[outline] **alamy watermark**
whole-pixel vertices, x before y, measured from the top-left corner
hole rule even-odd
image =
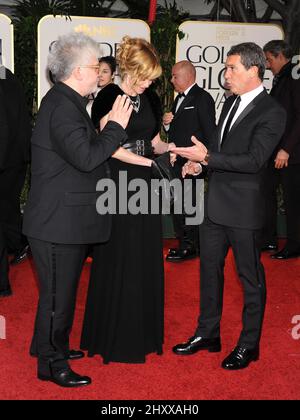
[[[5,340],[6,338],[6,321],[5,317],[0,315],[0,340]]]
[[[293,66],[292,75],[293,79],[298,80],[300,79],[300,55],[295,55],[292,59],[292,64],[295,64],[294,68]]]
[[[0,79],[5,80],[7,76],[6,75],[6,69],[1,63],[0,66]]]
[[[186,179],[182,182],[181,180],[177,179],[170,181],[166,179],[153,179],[149,182],[140,178],[133,179],[128,182],[127,171],[119,171],[119,181],[116,183],[111,179],[107,178],[99,180],[97,184],[96,191],[101,192],[96,204],[97,212],[102,215],[109,214],[119,214],[123,215],[128,214],[134,215],[141,214],[150,214],[154,215],[163,214],[183,214],[187,225],[198,225],[202,223],[204,215],[204,179]]]
[[[300,340],[300,315],[295,315],[292,320],[292,324],[296,326],[292,329],[292,338],[295,340]]]

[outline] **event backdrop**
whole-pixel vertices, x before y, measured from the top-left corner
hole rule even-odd
[[[177,41],[176,61],[184,60],[188,60],[193,63],[197,71],[197,83],[211,94],[214,99],[216,104],[217,113],[218,117],[225,99],[224,82],[224,66],[228,52],[231,46],[243,42],[254,42],[262,47],[269,41],[273,39],[283,39],[284,35],[282,30],[278,25],[264,24],[249,24],[193,21],[187,21],[180,25],[180,30],[186,35],[183,39]],[[271,88],[273,76],[268,69],[265,76],[264,84],[268,90]]]
[[[13,26],[11,22],[10,18],[3,14],[0,14],[0,65],[3,65],[8,68],[12,71],[14,71],[14,53],[13,32]]]
[[[117,19],[89,17],[80,17],[72,16],[71,20],[64,17],[55,17],[48,15],[41,19],[38,26],[38,105],[51,86],[46,69],[47,69],[47,57],[51,44],[61,35],[66,34],[72,31],[79,32],[83,32],[92,37],[100,43],[102,51],[102,55],[115,55],[116,49],[123,36],[127,35],[135,37],[141,37],[150,40],[150,29],[147,23],[141,20],[131,19]]]

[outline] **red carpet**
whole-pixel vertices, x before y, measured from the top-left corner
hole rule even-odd
[[[213,354],[202,352],[185,358],[173,355],[170,349],[173,345],[189,337],[193,332],[198,314],[198,290],[199,286],[198,273],[198,260],[192,260],[178,265],[166,263],[166,279],[165,348],[163,356],[149,355],[146,365],[102,364],[100,357],[86,358],[73,363],[74,370],[92,377],[93,382],[91,386],[79,389],[62,389],[51,383],[46,383],[36,380],[36,362],[28,354],[37,299],[36,283],[30,262],[26,261],[11,270],[12,287],[14,292],[12,297],[0,300],[0,314],[6,318],[6,340],[0,339],[0,396],[1,400],[26,399],[35,400],[40,399],[151,400],[254,399],[300,399],[300,340],[292,339],[292,318],[296,315],[300,315],[300,259],[282,262],[269,260],[268,254],[264,254],[263,259],[266,268],[268,289],[268,300],[261,346],[261,360],[242,372],[228,372],[220,369],[220,363],[235,345],[239,335],[242,301],[241,289],[236,276],[231,252],[227,259],[224,312],[222,327],[222,336],[223,348],[221,353]],[[78,348],[90,264],[86,264],[80,286],[75,322],[71,340],[73,347]],[[167,240],[165,251],[173,243]]]

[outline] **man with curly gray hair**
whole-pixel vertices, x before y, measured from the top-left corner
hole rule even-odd
[[[107,241],[110,235],[111,220],[109,215],[99,215],[96,210],[97,193],[96,184],[101,178],[109,177],[109,167],[106,160],[128,139],[125,131],[132,109],[126,96],[118,96],[109,115],[109,121],[101,133],[97,133],[86,111],[86,96],[96,90],[99,77],[99,46],[94,40],[80,33],[73,33],[61,37],[52,45],[48,59],[48,67],[56,83],[42,100],[32,139],[32,169],[31,188],[24,216],[24,232],[28,237],[39,279],[40,293],[34,333],[30,354],[38,357],[38,376],[40,380],[50,381],[64,387],[76,387],[91,384],[91,378],[74,373],[67,360],[80,358],[84,356],[82,352],[69,349],[69,336],[73,321],[77,286],[89,244]]]

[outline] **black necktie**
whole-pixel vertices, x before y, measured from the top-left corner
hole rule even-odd
[[[280,76],[279,75],[275,75],[272,82],[272,87],[275,87],[277,84],[280,78]]]
[[[185,98],[186,94],[185,96],[185,93],[179,93],[176,97],[176,98],[173,105],[173,111],[172,109],[173,114],[175,114],[177,109],[177,105],[179,101],[181,98]]]
[[[222,140],[221,144],[223,145],[224,141],[225,141],[228,134],[229,133],[231,124],[234,117],[237,111],[240,104],[241,100],[240,96],[238,96],[232,109],[228,118],[225,128],[223,132]]]

